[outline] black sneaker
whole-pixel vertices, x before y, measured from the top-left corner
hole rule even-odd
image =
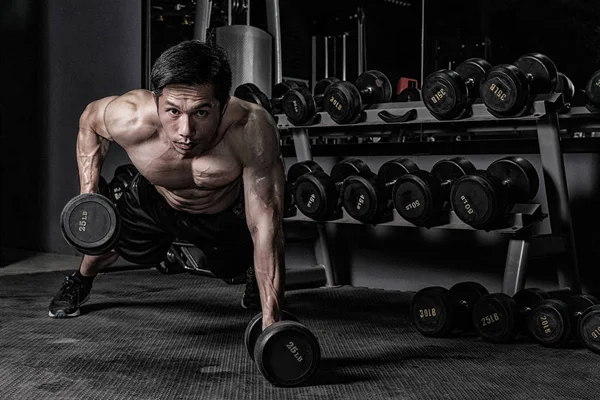
[[[84,284],[76,277],[72,275],[66,277],[59,291],[50,304],[49,309],[49,316],[55,318],[59,318],[76,317],[80,315],[80,306],[89,299],[92,284]]]
[[[259,310],[261,309],[260,295],[257,283],[253,265],[246,270],[246,286],[244,294],[243,293],[241,304],[244,309]]]

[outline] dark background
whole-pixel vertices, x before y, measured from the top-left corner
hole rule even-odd
[[[65,203],[79,191],[75,152],[78,118],[88,103],[102,97],[126,92],[144,86],[143,55],[143,0],[51,0],[43,2],[32,0],[3,0],[0,10],[2,49],[0,70],[3,84],[0,100],[1,213],[0,246],[70,254],[76,253],[62,239],[59,226],[60,211]],[[436,1],[426,1],[425,74],[469,57],[486,55],[491,64],[512,62],[523,53],[535,51],[546,53],[580,88],[600,63],[600,4],[597,0],[529,2],[507,0],[485,1]],[[335,227],[334,244],[359,253],[353,258],[343,251],[345,259],[339,261],[348,281],[357,285],[408,288],[421,284],[425,277],[445,275],[448,280],[490,273],[492,284],[496,284],[502,271],[507,238],[476,232],[426,232],[415,229],[376,229],[360,226]],[[311,36],[335,35],[345,31],[349,32],[348,79],[353,80],[356,74],[354,47],[356,43],[355,21],[346,18],[354,14],[359,1],[281,1],[283,76],[310,79]],[[421,4],[409,1],[409,6],[401,6],[380,0],[365,2],[368,68],[380,69],[394,82],[401,76],[420,78]],[[587,284],[598,287],[599,232],[598,191],[599,159],[597,154],[568,154],[566,164],[583,276]],[[152,60],[167,46],[191,37],[192,27],[181,24],[183,16],[164,17],[166,24],[152,21]],[[102,174],[109,179],[117,166],[128,161],[126,153],[112,145]],[[400,262],[401,240],[410,249],[422,247],[428,250],[409,262]],[[252,3],[254,25],[265,27],[260,0]],[[376,254],[381,269],[374,274],[371,254]],[[483,155],[478,161],[482,167],[498,156],[487,159]],[[542,268],[551,277],[550,263],[542,263]],[[419,161],[425,169],[434,161]],[[471,261],[448,261],[472,256]],[[397,283],[389,279],[392,275],[401,278]]]

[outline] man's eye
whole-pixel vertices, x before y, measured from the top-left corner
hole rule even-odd
[[[199,116],[204,116],[208,114],[207,111],[203,110],[198,110],[197,112],[196,110],[196,115]]]
[[[175,109],[168,109],[167,112],[173,115],[179,115],[179,110]]]

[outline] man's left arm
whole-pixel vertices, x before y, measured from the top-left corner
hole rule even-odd
[[[283,211],[283,197],[285,181],[285,174],[283,160],[280,152],[278,131],[271,116],[261,110],[250,117],[244,129],[244,162],[243,173],[246,219],[254,244],[254,267],[261,300],[263,329],[280,319],[284,298],[285,267],[284,262]]]

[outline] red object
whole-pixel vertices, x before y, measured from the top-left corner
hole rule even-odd
[[[401,77],[398,82],[396,94],[400,94],[403,90],[409,87],[413,87],[418,88],[418,81],[414,79],[403,77]]]

